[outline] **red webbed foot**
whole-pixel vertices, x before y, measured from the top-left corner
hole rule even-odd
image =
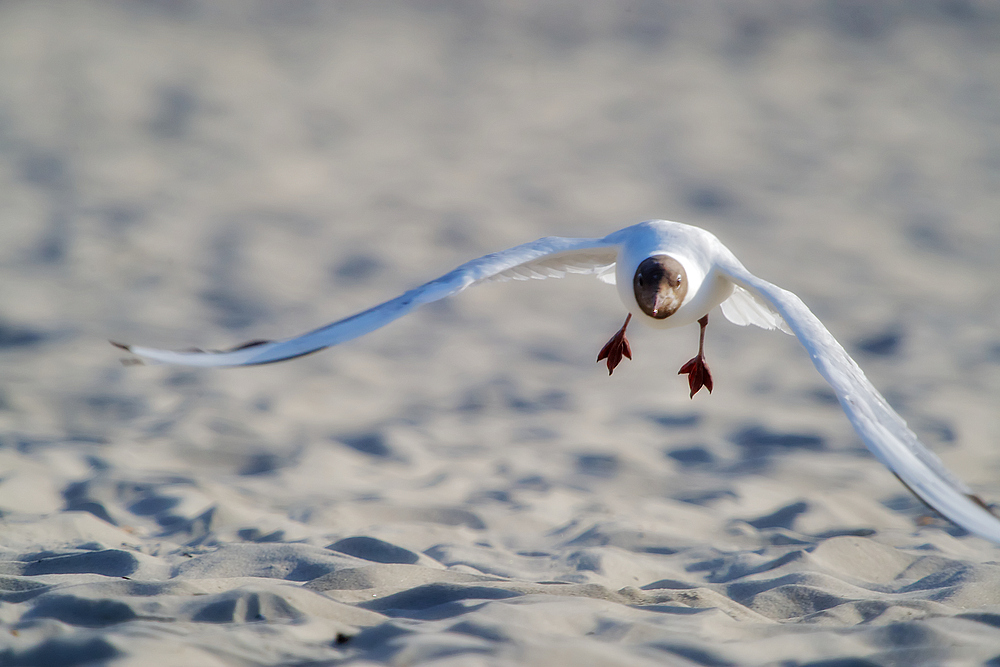
[[[687,374],[689,383],[691,399],[704,386],[711,394],[713,387],[713,383],[711,374],[703,356],[699,355],[686,362],[680,369],[678,374]]]
[[[707,388],[710,394],[712,392],[713,386],[712,378],[704,357],[704,348],[705,332],[708,322],[708,316],[707,314],[697,321],[700,325],[699,348],[698,355],[687,362],[682,366],[678,374],[687,374],[689,383],[691,399],[703,387]]]
[[[631,317],[630,313],[621,329],[614,335],[602,349],[598,355],[597,362],[607,359],[607,365],[610,376],[624,357],[632,360],[631,348],[625,332]]]

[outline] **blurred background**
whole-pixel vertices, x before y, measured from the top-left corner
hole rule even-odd
[[[50,510],[73,506],[63,484],[133,452],[129,465],[171,468],[154,454],[172,447],[184,461],[212,462],[237,475],[274,472],[312,446],[340,447],[384,485],[384,461],[424,462],[485,452],[484,456],[566,456],[566,474],[587,480],[630,471],[655,477],[686,466],[796,446],[856,453],[860,447],[838,407],[794,341],[777,333],[733,327],[717,316],[708,337],[717,393],[691,401],[675,369],[695,352],[697,331],[634,332],[635,359],[610,378],[592,360],[625,314],[613,290],[588,278],[481,286],[348,345],[298,361],[255,370],[209,371],[121,366],[107,339],[170,347],[226,347],[250,339],[292,335],[382,301],[480,255],[547,235],[598,236],[650,217],[680,220],[711,229],[755,272],[802,295],[923,437],[964,476],[997,491],[1000,377],[1000,224],[1000,5],[983,0],[765,0],[701,2],[469,1],[366,2],[175,0],[45,2],[6,0],[0,4],[0,435],[7,450],[49,465],[48,451],[75,451],[78,462],[37,472],[51,488]],[[904,492],[870,462],[885,495]],[[16,486],[9,485],[0,505],[17,507]]]

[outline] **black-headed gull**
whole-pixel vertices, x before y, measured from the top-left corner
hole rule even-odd
[[[703,386],[712,391],[712,380],[704,360],[704,332],[709,312],[719,305],[728,320],[739,325],[751,324],[796,335],[818,370],[835,391],[846,415],[871,452],[925,503],[968,531],[1000,544],[1000,521],[976,494],[944,466],[938,457],[925,447],[873,386],[856,363],[797,296],[751,274],[724,244],[709,232],[690,225],[654,219],[623,229],[600,239],[549,237],[475,259],[440,277],[380,305],[296,337],[274,341],[251,341],[227,351],[173,351],[118,344],[114,344],[150,362],[198,366],[240,366],[270,363],[302,356],[352,339],[382,327],[422,304],[457,294],[474,283],[496,280],[560,277],[568,273],[597,274],[603,281],[615,284],[628,313],[625,323],[600,353],[598,360],[606,359],[610,373],[623,357],[632,358],[625,331],[632,317],[652,327],[671,328],[699,322],[701,331],[698,355],[685,364],[679,372],[688,374],[691,397]]]

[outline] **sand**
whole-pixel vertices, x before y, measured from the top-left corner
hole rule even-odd
[[[690,399],[676,369],[696,351],[697,329],[630,332],[635,359],[609,376],[593,359],[625,315],[613,289],[589,277],[480,286],[341,347],[288,363],[226,372],[125,365],[107,339],[167,347],[226,347],[246,340],[295,334],[380,302],[478,255],[547,235],[598,236],[648,218],[676,219],[711,229],[756,273],[801,295],[924,440],[989,502],[1000,502],[1000,264],[1000,13],[992,3],[638,2],[51,2],[33,0],[0,6],[0,665],[952,665],[1000,662],[1000,551],[926,510],[866,451],[794,338],[712,318],[707,343],[716,391]]]

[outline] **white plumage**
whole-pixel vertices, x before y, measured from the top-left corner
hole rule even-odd
[[[873,386],[856,363],[797,296],[751,274],[715,236],[700,228],[656,219],[626,228],[599,239],[549,237],[475,259],[436,279],[380,305],[296,337],[276,341],[254,342],[223,352],[199,351],[179,352],[135,346],[119,345],[136,355],[151,362],[199,366],[233,366],[263,364],[294,358],[359,337],[383,326],[423,304],[456,294],[481,281],[558,277],[570,273],[593,273],[606,282],[616,283],[624,305],[637,320],[660,329],[692,324],[720,305],[725,318],[738,325],[755,325],[794,334],[806,349],[818,371],[833,388],[848,419],[871,452],[927,504],[970,532],[1000,544],[1000,522],[963,482],[946,469],[938,457],[925,447]],[[679,308],[668,317],[657,320],[643,312],[634,296],[632,282],[641,261],[656,255],[666,255],[678,261],[686,271],[687,291]]]

